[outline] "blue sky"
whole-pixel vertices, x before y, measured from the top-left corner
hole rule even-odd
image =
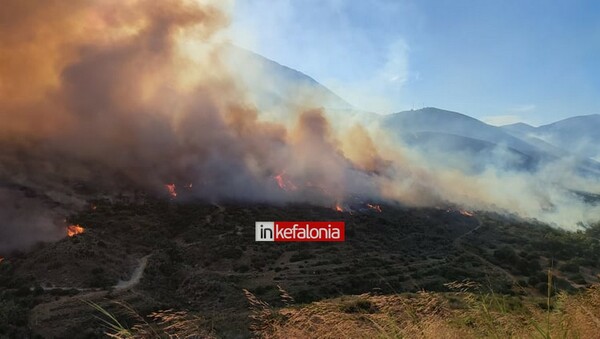
[[[237,0],[234,6],[232,29],[235,43],[309,75],[330,88],[359,108],[382,113],[432,106],[461,112],[494,124],[510,123],[520,121],[538,125],[577,115],[600,113],[600,2],[571,0],[544,1],[488,0],[477,1],[443,0]]]

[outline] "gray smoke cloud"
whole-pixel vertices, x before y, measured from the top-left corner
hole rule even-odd
[[[1,222],[0,233],[0,253],[21,249],[28,248],[40,241],[48,241],[57,240],[64,237],[64,227],[62,226],[60,214],[52,210],[50,207],[43,204],[38,199],[28,198],[26,195],[19,191],[0,188],[0,218]]]

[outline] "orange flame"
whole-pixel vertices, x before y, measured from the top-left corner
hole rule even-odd
[[[285,171],[273,177],[276,181],[278,185],[282,190],[287,191],[293,191],[297,189],[297,186],[290,180],[286,178],[285,177]]]
[[[368,207],[378,212],[379,213],[383,212],[382,211],[381,207],[379,206],[381,205],[371,204],[367,204]]]
[[[468,217],[472,217],[475,215],[473,214],[475,213],[464,210],[459,210],[460,214]]]
[[[335,211],[339,212],[343,212],[343,210],[342,206],[338,203],[336,203],[335,208],[334,207]]]
[[[165,187],[167,190],[172,199],[177,198],[176,185],[172,183],[170,184],[165,184]]]
[[[67,235],[70,237],[72,237],[78,234],[81,234],[85,232],[85,229],[79,225],[78,224],[76,225],[71,225],[67,227]]]

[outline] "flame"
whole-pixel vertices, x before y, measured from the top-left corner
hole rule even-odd
[[[474,215],[474,213],[469,211],[463,210],[459,210],[460,214],[468,217],[473,217]]]
[[[342,207],[339,203],[336,203],[334,210],[338,212],[342,212],[344,211]]]
[[[177,196],[176,187],[177,186],[173,183],[169,184],[166,184],[164,185],[172,199],[176,198]]]
[[[379,213],[383,212],[382,211],[381,207],[379,206],[381,205],[371,204],[367,204],[368,207],[378,212]]]
[[[67,235],[70,237],[72,237],[78,234],[81,234],[85,232],[85,229],[79,225],[78,224],[76,225],[71,225],[67,227]]]
[[[297,189],[297,186],[290,180],[285,177],[285,171],[273,177],[277,183],[280,188],[285,191],[293,191]]]

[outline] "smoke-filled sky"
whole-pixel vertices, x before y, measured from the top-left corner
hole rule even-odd
[[[323,83],[359,108],[383,113],[430,106],[462,112],[496,125],[521,121],[537,125],[551,122],[571,116],[600,113],[600,2],[588,0],[529,1],[511,0],[476,1],[472,0],[388,0],[345,1],[341,0],[247,0],[236,2],[233,23],[237,43],[276,61],[304,72]]]

